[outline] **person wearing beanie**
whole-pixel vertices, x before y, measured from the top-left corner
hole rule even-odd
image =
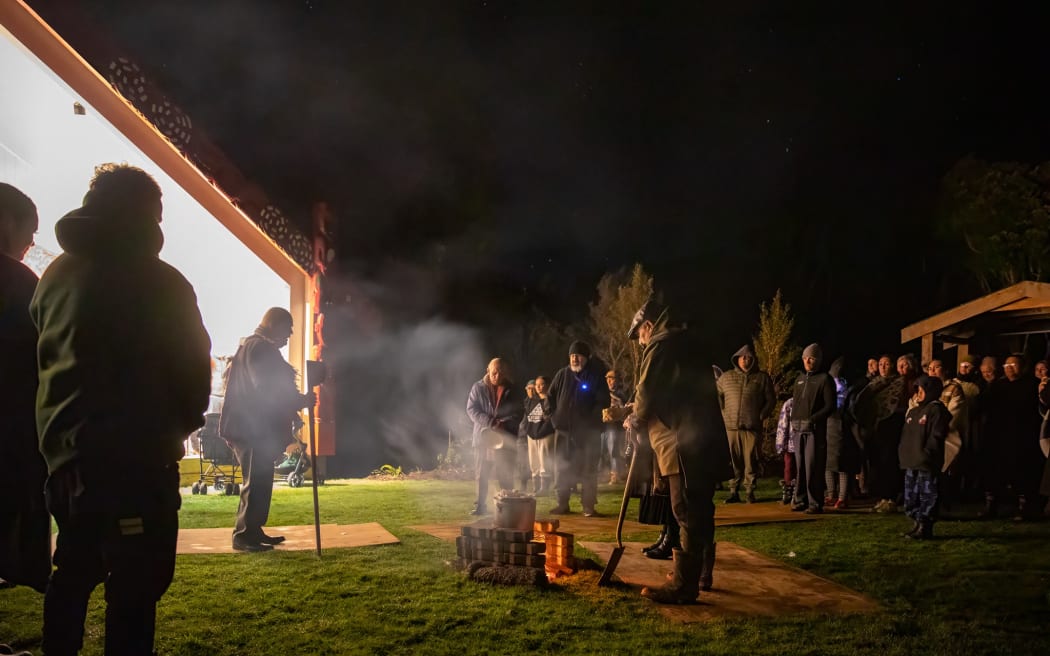
[[[652,450],[654,474],[667,488],[680,543],[672,552],[674,567],[665,585],[642,588],[641,595],[657,603],[682,604],[694,603],[701,592],[712,589],[715,560],[714,492],[716,483],[730,475],[728,442],[707,354],[700,353],[685,325],[672,323],[669,308],[651,299],[637,313],[627,334],[643,347],[632,413],[624,423],[635,430],[636,440],[647,441]]]
[[[933,527],[939,494],[938,480],[944,461],[944,447],[952,415],[940,400],[943,387],[941,379],[933,376],[923,375],[916,379],[912,407],[907,411],[900,441],[898,458],[904,474],[904,512],[913,522],[912,529],[902,535],[910,539],[929,539],[933,537]]]
[[[794,493],[792,510],[815,514],[823,512],[825,493],[825,475],[827,452],[827,419],[836,409],[836,387],[832,378],[820,370],[823,357],[822,348],[814,342],[805,348],[802,355],[804,371],[798,378],[793,388],[793,404],[791,418],[791,429],[797,440],[796,462],[797,466],[797,483]]]
[[[233,548],[238,551],[254,552],[268,550],[284,541],[284,536],[268,536],[262,531],[269,515],[274,478],[274,463],[293,439],[293,427],[301,410],[314,402],[314,392],[299,393],[296,370],[285,361],[279,350],[287,344],[293,332],[293,317],[285,308],[273,307],[265,312],[253,334],[245,338],[230,363],[219,429],[220,434],[232,447],[241,467],[243,481],[233,535]]]
[[[610,397],[608,387],[604,380],[605,365],[591,356],[590,345],[581,341],[575,341],[569,347],[569,365],[557,371],[550,383],[548,395],[548,409],[555,432],[551,453],[555,464],[555,477],[554,484],[557,502],[550,514],[568,514],[571,493],[578,481],[582,484],[581,503],[584,516],[597,516],[597,472],[601,448],[602,410],[610,405]]]
[[[729,484],[729,494],[724,503],[737,503],[741,501],[738,491],[742,483],[745,487],[747,503],[754,503],[759,464],[759,446],[765,420],[773,413],[776,399],[772,380],[767,373],[761,370],[751,345],[747,344],[736,351],[731,357],[732,367],[721,375],[717,381],[718,398],[727,432],[734,475]]]
[[[82,207],[68,213],[56,224],[55,233],[64,252],[44,271],[29,308],[38,333],[37,354],[39,381],[36,409],[40,448],[50,472],[47,484],[48,507],[59,528],[52,575],[45,597],[42,651],[47,654],[75,654],[81,649],[89,600],[95,586],[106,583],[105,653],[152,654],[157,604],[174,577],[180,503],[179,466],[187,436],[203,424],[211,389],[210,339],[203,324],[193,288],[183,275],[158,257],[163,244],[161,188],[146,171],[124,164],[105,164],[96,168]]]

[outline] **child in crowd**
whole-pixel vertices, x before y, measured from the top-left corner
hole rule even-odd
[[[938,499],[938,477],[944,461],[944,445],[951,417],[948,410],[940,400],[943,384],[939,378],[923,375],[916,380],[913,398],[915,404],[906,414],[898,451],[900,466],[905,472],[905,514],[914,521],[912,529],[903,535],[907,538],[921,540],[932,538]]]

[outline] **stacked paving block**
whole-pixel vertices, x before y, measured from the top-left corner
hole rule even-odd
[[[547,576],[551,579],[575,573],[576,569],[576,563],[574,555],[574,537],[571,533],[559,532],[559,520],[551,520],[542,522],[537,521],[534,526],[538,539],[542,540],[545,547]]]
[[[545,553],[546,543],[533,541],[533,531],[524,531],[512,529],[495,528],[490,525],[480,523],[462,527],[462,535],[456,537],[457,551],[460,568],[466,568],[471,562],[479,562],[486,566],[512,565],[543,570],[546,564]]]
[[[546,578],[550,579],[575,573],[574,538],[572,534],[557,531],[559,524],[557,520],[534,523],[534,531],[526,531],[493,527],[490,522],[480,522],[462,527],[461,535],[456,537],[457,555],[457,564],[460,569],[483,567],[501,567],[514,566],[542,570]]]

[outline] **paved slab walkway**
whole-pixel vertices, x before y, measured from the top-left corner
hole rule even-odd
[[[715,519],[716,527],[781,522],[811,521],[830,516],[829,514],[815,516],[792,512],[780,503],[768,503],[720,505],[716,506]],[[579,536],[602,534],[614,535],[617,517],[611,514],[589,518],[577,513],[565,515],[551,516],[542,510],[544,499],[540,498],[541,509],[537,514],[537,520],[556,519],[560,522],[560,530]],[[463,521],[418,525],[407,527],[447,540],[454,540],[456,536],[460,535],[461,527],[475,522],[476,518],[465,515]],[[658,526],[641,524],[628,518],[625,522],[623,530],[625,535],[646,531],[660,531]],[[492,513],[477,520],[491,522],[495,517]]]
[[[794,568],[729,542],[718,542],[713,591],[702,593],[698,604],[679,606],[658,606],[659,611],[668,618],[685,623],[759,616],[771,617],[798,614],[846,614],[878,612],[880,608],[877,602],[855,591],[806,571]],[[644,586],[661,586],[672,567],[671,561],[647,559],[641,552],[642,543],[625,543],[625,552],[616,569],[614,577],[637,592]],[[615,543],[585,541],[576,544],[596,553],[605,563]]]
[[[386,544],[397,544],[401,541],[377,523],[348,525],[321,524],[321,549],[336,548],[347,548]],[[235,553],[232,548],[232,527],[221,528],[185,529],[179,530],[177,554],[188,554]],[[284,535],[286,539],[285,543],[275,546],[275,550],[290,551],[313,550],[315,546],[315,531],[312,525],[304,526],[266,526],[267,533],[273,535]]]

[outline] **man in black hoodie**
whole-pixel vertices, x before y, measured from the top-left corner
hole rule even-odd
[[[792,509],[810,514],[822,513],[825,494],[825,474],[827,454],[827,419],[836,410],[836,388],[833,379],[826,373],[821,373],[822,349],[815,343],[806,347],[802,357],[804,372],[797,378],[793,393],[793,406],[790,420],[792,430],[798,437],[796,456],[798,473]]]
[[[604,380],[605,367],[601,362],[591,358],[591,351],[588,343],[577,341],[571,344],[569,351],[569,365],[556,373],[551,381],[548,397],[548,409],[555,432],[553,448],[557,504],[550,514],[568,514],[571,492],[577,482],[582,483],[581,500],[584,516],[596,516],[597,472],[601,446],[602,410],[610,405],[609,389]]]
[[[48,465],[47,502],[59,528],[52,575],[44,602],[43,652],[49,655],[76,654],[81,647],[89,597],[99,583],[106,585],[105,654],[148,654],[153,651],[156,605],[173,578],[180,502],[178,465],[187,435],[203,424],[210,393],[210,340],[204,328],[192,287],[177,270],[160,260],[162,203],[159,185],[144,171],[125,165],[106,164],[97,168],[82,207],[67,214],[56,226],[56,237],[65,252],[44,272],[29,308],[39,334],[37,353],[39,377],[36,412],[41,451]]]

